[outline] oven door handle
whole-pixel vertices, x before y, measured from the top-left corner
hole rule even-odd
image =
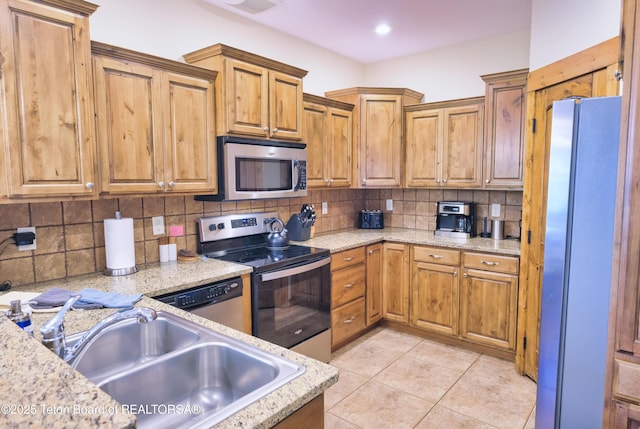
[[[292,268],[266,273],[261,274],[261,278],[263,282],[268,281],[274,280],[287,277],[298,274],[314,270],[323,266],[330,264],[332,258],[328,257],[317,261]]]

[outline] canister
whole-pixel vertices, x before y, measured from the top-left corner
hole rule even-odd
[[[494,240],[500,240],[504,239],[504,221],[500,219],[494,219],[493,218],[492,223],[491,235]]]

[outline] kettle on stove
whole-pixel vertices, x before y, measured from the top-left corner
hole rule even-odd
[[[287,231],[282,220],[278,218],[271,218],[269,229],[270,231],[266,239],[266,246],[268,250],[281,250],[289,248],[289,239],[287,235]],[[279,224],[280,226],[280,230],[273,226]]]

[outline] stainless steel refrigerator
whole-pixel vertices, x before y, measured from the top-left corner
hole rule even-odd
[[[604,402],[604,386],[614,223],[621,101],[620,97],[595,98],[562,100],[553,104],[551,136],[541,311],[539,361],[536,414],[536,429],[601,428]]]

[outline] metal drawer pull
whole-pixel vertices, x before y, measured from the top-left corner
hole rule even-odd
[[[350,257],[342,259],[347,262],[349,262],[353,260],[353,257]]]
[[[429,256],[436,259],[440,259],[444,258],[444,256],[435,254],[429,254]]]
[[[355,316],[351,316],[350,318],[345,320],[344,323],[346,324],[350,324],[355,320]]]
[[[346,288],[352,288],[354,285],[353,281],[352,283],[344,284],[343,287]]]
[[[499,264],[499,262],[494,262],[481,260],[481,263],[490,266],[498,266]]]

